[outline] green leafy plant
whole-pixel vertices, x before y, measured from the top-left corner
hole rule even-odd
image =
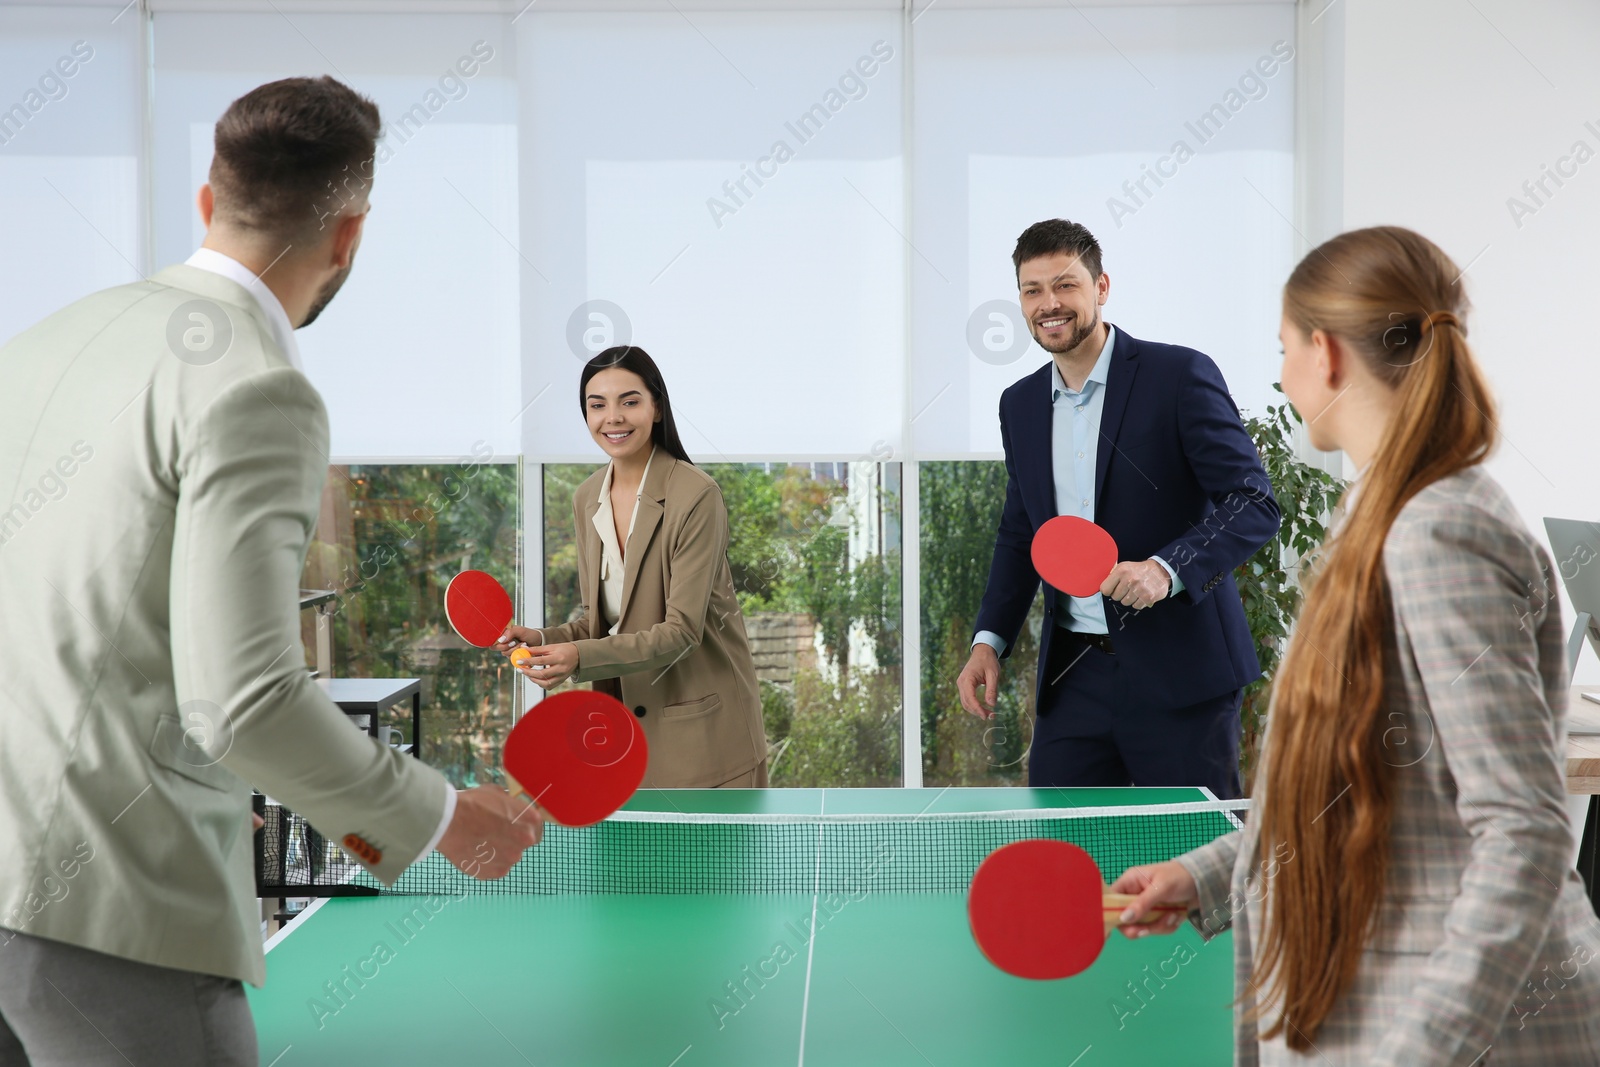
[[[444,591],[453,575],[466,568],[486,569],[510,584],[516,571],[519,486],[516,465],[479,462],[470,458],[457,463],[357,465],[329,470],[322,523],[308,554],[302,586],[335,591],[336,598],[321,610],[331,616],[333,655],[331,675],[338,678],[419,678],[422,682],[422,756],[456,785],[468,787],[489,779],[500,762],[499,745],[511,724],[515,675],[504,659],[467,646],[451,631],[443,611]],[[310,639],[311,612],[302,618]]]
[[[970,652],[975,617],[987,582],[1006,486],[1005,464],[993,460],[924,461],[920,466],[921,526],[921,702],[924,785],[1002,786],[1023,784],[1026,775],[1025,756],[1030,741],[1035,697],[1033,687],[1043,600],[1037,595],[1011,655],[1003,664],[994,719],[980,720],[961,709],[955,681]]]
[[[1244,689],[1241,713],[1242,731],[1240,769],[1248,796],[1259,757],[1259,747],[1270,704],[1271,685],[1279,667],[1289,631],[1303,599],[1299,573],[1306,558],[1322,544],[1326,534],[1326,521],[1347,483],[1300,459],[1295,448],[1295,427],[1303,422],[1289,404],[1269,405],[1264,416],[1243,418],[1244,426],[1256,445],[1282,516],[1277,534],[1235,570],[1235,576],[1263,675]]]

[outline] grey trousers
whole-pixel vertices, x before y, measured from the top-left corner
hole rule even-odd
[[[240,981],[141,963],[58,942],[0,929],[0,1067],[197,1067],[259,1067],[256,1033]]]

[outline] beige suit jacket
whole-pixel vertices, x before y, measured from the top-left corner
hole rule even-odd
[[[545,628],[545,643],[576,643],[580,665],[573,678],[619,697],[639,718],[651,751],[645,788],[712,787],[744,774],[767,757],[759,690],[728,561],[729,529],[725,504],[717,483],[700,469],[657,451],[642,489],[632,533],[625,548],[623,600],[617,635],[611,636],[600,612],[601,539],[593,524],[604,468],[585,481],[574,493],[582,614],[574,623]]]
[[[300,638],[297,589],[327,470],[326,412],[315,390],[274,345],[265,316],[245,288],[217,275],[180,264],[144,282],[95,293],[17,335],[0,355],[0,680],[0,926],[148,963],[262,983],[264,968],[253,874],[248,788],[255,786],[306,816],[331,841],[359,838],[373,875],[391,883],[430,840],[445,810],[447,784],[441,775],[356,731],[307,676]]]

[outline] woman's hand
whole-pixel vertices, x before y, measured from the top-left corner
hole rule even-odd
[[[493,647],[503,654],[508,654],[514,647],[525,646],[533,647],[544,644],[543,630],[512,625],[507,627],[506,631]]]
[[[523,660],[517,668],[522,674],[544,689],[549,690],[567,680],[579,667],[579,652],[575,643],[562,643],[554,645],[530,647],[530,657]]]
[[[1182,913],[1175,912],[1163,915],[1152,922],[1140,922],[1155,907],[1162,905],[1182,905],[1186,910],[1199,906],[1198,890],[1193,878],[1184,866],[1175,860],[1130,868],[1122,874],[1110,888],[1113,893],[1137,894],[1137,898],[1121,913],[1119,929],[1128,937],[1135,938],[1154,933],[1171,934],[1181,925],[1185,917]]]

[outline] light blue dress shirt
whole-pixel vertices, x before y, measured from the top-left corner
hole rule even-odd
[[[1114,327],[1108,327],[1108,336],[1097,360],[1080,390],[1070,390],[1060,375],[1059,367],[1052,358],[1052,412],[1051,441],[1056,513],[1095,521],[1095,474],[1107,376],[1116,338]],[[1056,625],[1076,631],[1103,634],[1109,633],[1101,594],[1075,597],[1056,591]],[[1003,654],[1007,643],[992,631],[979,631],[973,643],[986,642]],[[1166,569],[1172,579],[1169,595],[1175,595],[1184,588],[1174,569],[1159,557],[1153,557]]]

